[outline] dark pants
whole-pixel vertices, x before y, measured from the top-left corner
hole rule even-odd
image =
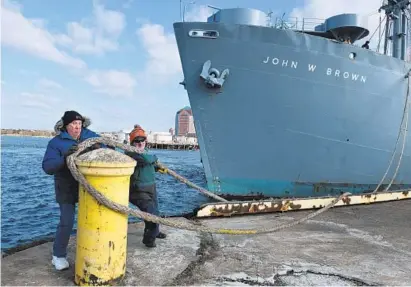
[[[57,257],[66,257],[67,253],[67,248],[74,223],[75,211],[75,204],[60,204],[60,221],[58,225],[53,246],[53,255]]]
[[[130,196],[129,200],[132,204],[136,206],[142,211],[155,215],[159,216],[158,205],[158,201],[157,194],[155,186],[150,186],[146,188],[142,188],[138,191],[134,191],[130,192]],[[154,241],[159,233],[159,225],[155,223],[147,221],[144,221],[145,223],[144,237],[143,242],[150,242]]]

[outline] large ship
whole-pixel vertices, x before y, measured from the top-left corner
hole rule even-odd
[[[376,191],[409,189],[411,185],[411,137],[407,130],[411,123],[408,113],[411,100],[409,94],[409,80],[411,65],[406,60],[409,1],[387,0],[380,9],[386,13],[385,24],[380,23],[386,35],[381,41],[385,51],[380,53],[361,45],[372,33],[361,24],[362,18],[356,14],[340,14],[329,18],[312,29],[291,27],[284,22],[279,25],[267,24],[267,14],[261,11],[247,8],[219,9],[205,22],[179,22],[173,24],[184,75],[182,84],[187,91],[194,118],[201,156],[209,190],[228,198],[311,197],[338,195],[343,192],[360,193]]]

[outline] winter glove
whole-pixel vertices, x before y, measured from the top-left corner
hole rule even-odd
[[[80,154],[80,155],[91,151],[97,149],[101,148],[101,144],[100,143],[96,143],[91,146],[83,150]]]
[[[158,168],[158,170],[157,171],[163,174],[165,174],[169,171],[165,168]]]
[[[89,151],[101,148],[101,144],[99,143],[95,143],[97,144],[93,144],[90,148],[89,146],[88,152]]]
[[[155,164],[155,171],[158,172],[163,173],[161,174],[166,174],[168,172],[167,168],[163,167],[165,168],[159,166],[158,163],[158,161],[156,161]]]
[[[65,156],[67,157],[74,153],[78,150],[78,146],[79,145],[75,144],[73,145],[72,145],[66,153]]]

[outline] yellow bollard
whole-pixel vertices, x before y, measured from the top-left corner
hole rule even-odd
[[[111,210],[100,204],[80,185],[79,194],[77,238],[77,244],[75,268],[75,283],[82,286],[113,285],[118,284],[124,277],[126,269],[128,216]],[[128,206],[129,198],[129,188],[130,176],[133,172],[136,162],[129,157],[119,152],[105,148],[91,151],[80,156],[75,160],[80,171],[89,183],[106,197],[120,204]]]

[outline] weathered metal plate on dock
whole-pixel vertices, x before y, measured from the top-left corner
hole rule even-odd
[[[265,213],[269,213],[290,211],[316,209],[321,208],[331,203],[336,197],[319,197],[317,198],[297,198],[279,199],[256,201],[248,201],[222,202],[206,204],[202,205],[197,211],[196,217],[214,217],[239,215]],[[346,196],[334,206],[345,206],[367,204],[400,200],[411,199],[411,190],[401,190],[399,191],[387,192],[369,193]]]

